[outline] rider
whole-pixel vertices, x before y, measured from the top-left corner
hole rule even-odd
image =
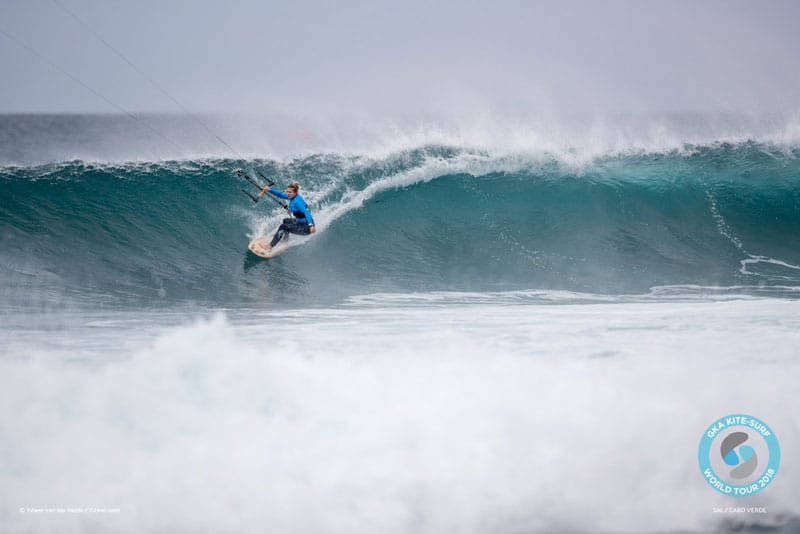
[[[289,200],[288,211],[294,216],[291,218],[285,218],[273,238],[266,250],[269,251],[283,239],[288,233],[302,235],[307,235],[315,233],[315,225],[313,219],[305,201],[299,194],[299,183],[296,181],[289,184],[284,192],[270,188],[268,190],[269,193],[279,198]]]

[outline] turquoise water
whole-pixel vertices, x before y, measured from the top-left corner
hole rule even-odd
[[[642,294],[661,286],[687,285],[781,289],[791,297],[800,280],[800,151],[752,143],[720,144],[664,153],[605,156],[578,167],[545,156],[496,156],[491,153],[431,145],[380,158],[318,153],[284,160],[205,160],[98,164],[75,161],[0,169],[2,264],[6,299],[53,299],[55,295],[107,304],[166,305],[181,301],[223,306],[336,303],[354,295],[381,292],[561,290],[608,294]],[[283,213],[267,200],[255,205],[238,189],[254,187],[234,177],[237,168],[257,169],[281,183],[298,180],[318,222],[320,233],[276,260],[262,263],[246,253],[250,238],[274,231]]]

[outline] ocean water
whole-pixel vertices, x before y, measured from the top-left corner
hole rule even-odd
[[[286,128],[249,125],[247,139],[228,137],[229,122],[204,119],[243,152],[228,155],[190,128],[185,117],[149,116],[153,136],[124,116],[12,116],[0,117],[0,520],[10,532],[242,532],[657,532],[796,531],[800,526],[800,484],[794,458],[800,450],[800,401],[795,393],[800,349],[800,147],[790,123],[749,131],[737,121],[698,117],[641,124],[537,128],[385,128],[336,134],[306,125]],[[775,481],[761,493],[744,498],[725,497],[708,486],[697,464],[698,443],[710,422],[729,413],[749,413],[768,422],[780,441],[783,461]],[[246,253],[249,239],[273,231],[283,216],[277,204],[250,201],[239,189],[254,189],[234,175],[237,168],[272,176],[281,185],[297,179],[317,221],[318,232],[274,260],[262,261]]]

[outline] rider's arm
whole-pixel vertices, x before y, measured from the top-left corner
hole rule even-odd
[[[288,199],[288,195],[286,193],[279,190],[276,190],[270,187],[268,191],[270,193],[279,198],[284,199]]]
[[[299,210],[303,213],[307,223],[311,226],[315,226],[314,223],[313,219],[309,210],[305,202],[304,201],[298,206]]]

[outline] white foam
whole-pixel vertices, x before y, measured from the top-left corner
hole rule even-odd
[[[276,152],[280,155],[317,153],[352,154],[374,158],[384,158],[397,153],[433,145],[448,146],[468,151],[486,151],[498,157],[521,154],[527,157],[553,157],[565,164],[581,167],[601,157],[649,153],[691,153],[692,147],[753,142],[787,148],[800,146],[800,119],[794,114],[770,115],[717,114],[609,114],[605,113],[574,115],[534,111],[513,115],[470,109],[468,113],[397,117],[373,115],[284,116],[281,120],[309,133],[310,137],[299,152],[288,145]]]
[[[27,143],[33,147],[14,157],[26,165],[52,161],[81,160],[94,163],[123,162],[192,161],[225,158],[256,160],[269,159],[281,161],[316,154],[354,155],[379,159],[425,146],[438,145],[469,151],[486,151],[498,157],[514,155],[554,158],[567,165],[584,166],[601,157],[651,153],[691,153],[693,147],[752,142],[772,146],[789,155],[800,145],[800,116],[788,113],[778,115],[710,114],[613,114],[603,113],[576,115],[549,113],[543,110],[531,110],[514,115],[471,109],[461,114],[444,113],[440,115],[338,114],[269,113],[207,117],[213,125],[213,131],[233,147],[234,152],[205,130],[198,130],[187,115],[159,116],[158,131],[174,139],[185,148],[179,150],[154,138],[153,132],[131,127],[129,118],[122,116],[88,116],[91,121],[79,123],[81,139],[61,134],[71,128],[55,128],[48,122],[31,127]],[[75,120],[68,117],[55,117],[53,121]]]
[[[742,411],[763,418],[777,434],[785,460],[772,486],[757,496],[734,503],[767,507],[771,516],[795,513],[800,491],[791,459],[800,452],[799,397],[795,395],[800,339],[800,304],[793,301],[753,300],[728,302],[541,306],[492,305],[408,308],[355,307],[254,313],[243,311],[165,330],[162,317],[122,313],[110,323],[91,322],[91,333],[76,330],[30,335],[14,359],[0,359],[0,502],[0,522],[12,531],[155,531],[386,532],[608,531],[625,532],[707,530],[722,518],[711,509],[733,503],[707,487],[697,465],[697,447],[704,428],[717,417]],[[71,516],[18,513],[19,507],[120,507],[120,514]],[[43,342],[46,338],[67,340],[60,353]]]
[[[795,271],[800,270],[800,266],[788,263],[782,260],[766,257],[764,256],[748,255],[748,257],[740,261],[741,265],[740,271],[742,274],[757,275],[760,273],[755,273],[749,270],[749,266],[764,263],[774,265]],[[776,278],[790,280],[797,280],[797,276],[784,276],[770,275],[771,278]]]

